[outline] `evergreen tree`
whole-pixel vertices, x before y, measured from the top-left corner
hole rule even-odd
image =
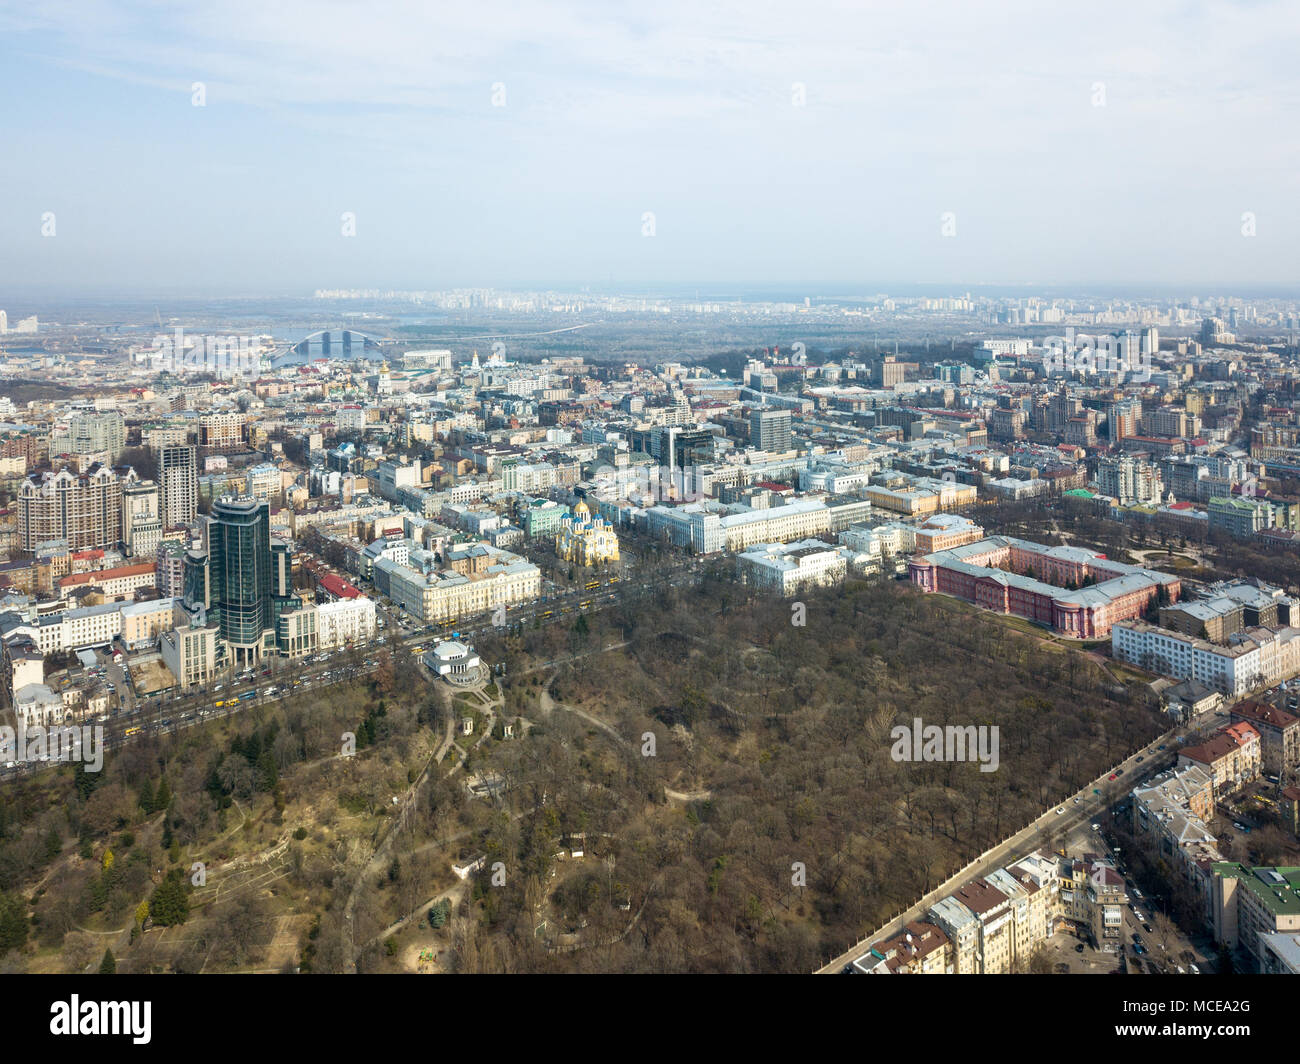
[[[79,761],[75,763],[74,776],[74,784],[79,798],[84,802],[103,780],[103,773],[97,772],[88,772],[83,762]]]
[[[139,804],[142,810],[147,814],[152,814],[155,810],[155,797],[152,783],[147,777],[140,790],[139,800]]]
[[[166,926],[182,925],[188,918],[189,912],[188,893],[179,871],[174,869],[166,877],[155,890],[149,904],[149,911],[155,924]]]
[[[265,749],[258,758],[256,763],[258,774],[258,788],[265,791],[272,791],[276,788],[278,780],[278,771],[273,754],[270,749]]]
[[[116,964],[111,949],[106,949],[98,970],[99,974],[116,974]]]
[[[0,893],[0,957],[12,949],[21,948],[26,942],[28,930],[28,922],[25,903],[21,897],[8,893]]]
[[[172,799],[172,795],[165,776],[163,776],[160,781],[154,800],[154,811],[165,811],[170,807]]]

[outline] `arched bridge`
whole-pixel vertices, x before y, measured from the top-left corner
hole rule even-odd
[[[275,368],[291,365],[307,363],[319,358],[334,358],[346,360],[359,359],[374,361],[382,359],[381,344],[392,344],[392,338],[381,338],[350,328],[335,327],[317,330],[296,341],[291,341],[277,347],[271,358],[271,365]]]

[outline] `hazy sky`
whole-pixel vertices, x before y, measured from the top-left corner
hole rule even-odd
[[[875,281],[962,283],[1292,284],[1300,281],[1299,4],[1261,2],[1127,2],[1051,5],[1038,2],[738,3],[662,0],[647,4],[460,2],[334,4],[317,0],[215,0],[206,4],[0,1],[0,295],[28,288],[290,293],[318,288],[662,282]],[[342,213],[354,212],[356,236],[342,236]],[[43,213],[54,212],[55,236],[42,237]],[[1255,237],[1242,236],[1244,212],[1254,212]],[[193,106],[193,83],[202,82],[206,106]]]

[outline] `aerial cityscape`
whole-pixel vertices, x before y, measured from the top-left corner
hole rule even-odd
[[[1268,5],[1257,61],[1230,38],[1239,7],[1224,2],[1179,17],[1126,11],[1128,50],[1086,26],[1068,77],[1030,60],[993,77],[950,34],[1002,63],[1017,50],[957,5],[936,5],[949,29],[927,45],[912,14],[827,11],[801,36],[777,13],[669,10],[639,20],[578,5],[558,20],[405,7],[274,10],[88,6],[83,17],[0,4],[8,86],[40,80],[50,91],[15,102],[8,139],[33,149],[5,165],[0,272],[0,972],[7,974],[643,974],[1300,975],[1300,279],[1295,270],[1297,156],[1271,91],[1294,100],[1296,18]],[[1006,135],[1114,145],[1092,194]],[[840,140],[855,105],[851,33],[873,31],[865,84],[898,74],[889,115]],[[1187,141],[1224,120],[1246,137],[1276,122],[1247,183],[1233,147],[1202,158]],[[1192,87],[1177,70],[1207,37],[1223,42],[1225,68]],[[184,193],[145,170],[156,137],[196,182]],[[968,85],[987,88],[987,142],[969,131]],[[947,106],[954,130],[946,148],[916,137]],[[1135,165],[1141,143],[1166,182],[1103,172]],[[350,56],[345,85],[314,78],[319,63]],[[421,44],[451,68],[417,74]],[[557,54],[519,58],[531,31]],[[81,94],[82,117],[51,117]]]

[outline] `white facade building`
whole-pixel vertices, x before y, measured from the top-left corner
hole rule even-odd
[[[349,642],[358,644],[370,641],[376,634],[376,611],[374,602],[370,598],[358,597],[338,600],[317,605],[316,610],[318,646],[322,651],[342,646]]]
[[[843,581],[848,570],[851,551],[846,547],[830,545],[818,540],[806,540],[788,544],[772,543],[761,545],[739,555],[737,559],[737,570],[740,581],[752,587],[786,596],[804,589],[832,586]]]

